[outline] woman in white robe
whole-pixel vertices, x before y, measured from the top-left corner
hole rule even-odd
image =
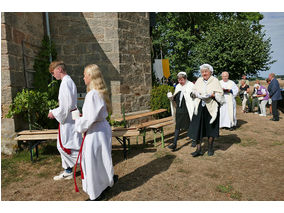
[[[220,128],[228,128],[233,131],[237,124],[236,113],[236,103],[235,98],[238,94],[239,89],[238,88],[236,84],[231,80],[229,80],[229,73],[227,72],[223,72],[221,76],[222,76],[222,80],[220,81],[221,87],[222,87],[224,92],[225,102],[220,108]]]
[[[82,144],[78,158],[81,158],[81,174],[83,190],[89,195],[91,201],[99,197],[104,190],[108,187],[112,187],[114,183],[114,175],[111,152],[112,150],[112,133],[111,128],[106,119],[108,115],[108,112],[111,112],[111,106],[106,86],[98,66],[93,64],[86,67],[84,71],[84,80],[87,87],[87,92],[82,110],[82,116],[75,120],[75,128],[77,132],[86,134]]]
[[[51,74],[58,80],[62,80],[60,85],[58,99],[59,103],[59,107],[51,110],[47,116],[51,119],[56,119],[59,123],[59,131],[57,141],[57,148],[61,156],[62,166],[65,170],[58,175],[53,178],[54,180],[71,179],[73,178],[73,174],[72,169],[76,162],[76,160],[80,148],[80,144],[82,139],[81,134],[77,133],[74,128],[76,123],[72,120],[72,116],[71,112],[77,108],[77,89],[75,84],[69,75],[67,75],[65,65],[62,61],[55,61],[50,64],[49,70]]]
[[[194,113],[192,120],[191,126],[189,130],[188,134],[191,139],[195,140],[197,144],[197,148],[195,152],[191,153],[193,157],[197,157],[203,154],[201,150],[201,141],[203,137],[208,137],[208,156],[214,155],[214,151],[213,147],[214,139],[219,136],[219,105],[224,103],[224,99],[223,94],[223,90],[218,79],[212,76],[213,71],[213,67],[208,64],[202,64],[200,68],[201,77],[196,81],[195,86],[195,90],[191,94],[194,99],[195,104]]]
[[[191,82],[187,80],[187,74],[184,72],[179,72],[177,76],[179,84],[176,86],[175,91],[173,96],[171,92],[170,91],[167,95],[170,101],[171,106],[172,114],[175,120],[175,129],[174,142],[167,147],[173,150],[171,151],[175,151],[177,146],[177,142],[179,135],[181,129],[186,130],[188,131],[190,123],[192,119],[193,114],[194,110],[194,103],[192,98],[190,95],[193,90],[194,86],[195,85]]]

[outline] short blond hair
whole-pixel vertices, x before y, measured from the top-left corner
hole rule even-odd
[[[52,73],[53,72],[55,68],[60,67],[61,67],[64,72],[66,72],[66,66],[64,62],[62,61],[54,61],[50,63],[49,68],[49,72]]]
[[[112,113],[112,108],[110,99],[108,91],[102,74],[99,67],[95,64],[91,64],[87,66],[86,66],[84,70],[84,73],[90,77],[90,82],[88,86],[87,84],[87,92],[88,92],[93,89],[97,90],[105,102],[106,104],[108,113]]]

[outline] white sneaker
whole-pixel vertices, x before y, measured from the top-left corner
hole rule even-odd
[[[258,112],[254,112],[254,114],[260,114]]]
[[[264,116],[265,117],[267,115],[259,114],[259,116]]]
[[[64,179],[69,180],[73,178],[73,172],[69,173],[68,173],[65,171],[63,171],[63,172],[58,175],[59,176],[54,176],[53,179],[56,180],[63,180]]]

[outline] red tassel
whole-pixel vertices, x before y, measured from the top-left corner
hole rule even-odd
[[[81,145],[80,149],[76,162],[74,172],[74,177],[75,191],[78,192],[79,192],[76,180],[76,171],[79,158],[80,158],[80,165],[81,175],[81,179],[84,179],[84,175],[82,169],[81,163],[82,157],[82,152],[84,141],[86,136],[86,132],[85,131],[84,135]]]

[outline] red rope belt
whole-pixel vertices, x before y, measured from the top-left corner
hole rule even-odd
[[[81,145],[80,149],[76,162],[74,172],[74,177],[75,191],[78,192],[79,192],[78,187],[76,181],[76,174],[77,164],[80,157],[80,165],[81,175],[81,179],[84,179],[84,176],[81,163],[82,159],[82,151],[84,142],[86,135],[87,132],[85,132],[84,135]]]
[[[60,128],[60,124],[59,122],[58,130],[59,138],[59,142],[60,146],[64,152],[65,152],[70,155],[71,154],[71,150],[63,147],[61,140]]]
[[[60,126],[60,122],[58,128],[59,139],[59,142],[60,146],[64,152],[65,152],[70,155],[71,154],[71,150],[64,147],[63,146],[61,140]],[[77,110],[77,108],[74,109],[69,112],[71,112]]]

